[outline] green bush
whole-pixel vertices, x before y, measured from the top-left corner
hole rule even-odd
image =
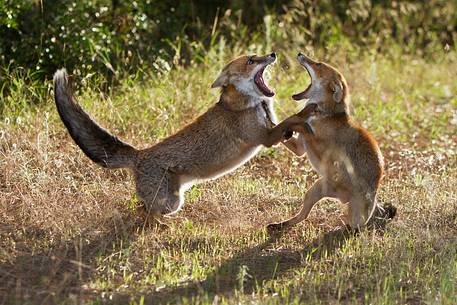
[[[204,61],[208,50],[221,43],[232,49],[249,49],[252,44],[262,45],[265,50],[274,47],[301,46],[338,47],[342,44],[388,50],[392,43],[398,44],[407,52],[422,52],[447,45],[453,46],[456,38],[457,22],[457,3],[453,1],[390,1],[382,0],[322,1],[300,0],[279,1],[267,0],[237,1],[209,0],[177,1],[142,0],[129,1],[113,0],[87,0],[83,1],[67,0],[1,0],[0,5],[0,65],[11,70],[21,67],[35,71],[36,77],[49,78],[57,68],[65,66],[76,74],[99,72],[110,80],[119,73],[134,73],[138,67],[168,68],[170,63],[187,63]]]

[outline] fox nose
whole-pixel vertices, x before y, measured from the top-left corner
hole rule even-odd
[[[274,52],[269,55],[271,56],[269,57],[276,58],[276,53]]]

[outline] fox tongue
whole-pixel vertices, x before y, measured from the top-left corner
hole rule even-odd
[[[254,80],[255,83],[259,89],[265,96],[270,97],[274,96],[275,93],[270,89],[267,86],[264,81],[263,77],[263,73],[265,68],[263,68],[255,75]]]

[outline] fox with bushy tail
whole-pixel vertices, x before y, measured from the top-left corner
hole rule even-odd
[[[137,194],[143,205],[142,214],[161,223],[165,222],[164,215],[176,213],[182,206],[184,199],[184,192],[195,183],[219,177],[238,168],[251,158],[264,146],[269,147],[283,141],[288,125],[282,124],[275,127],[275,116],[272,106],[274,93],[266,84],[263,78],[264,69],[276,60],[276,53],[263,56],[242,56],[229,63],[223,70],[211,87],[221,87],[221,95],[219,101],[193,122],[175,134],[149,148],[140,150],[112,135],[93,120],[76,102],[71,91],[67,74],[64,69],[57,71],[54,77],[55,100],[59,114],[74,141],[91,160],[105,168],[129,168],[134,174]]]

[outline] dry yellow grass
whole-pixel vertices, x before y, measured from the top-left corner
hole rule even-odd
[[[6,112],[0,123],[0,304],[159,303],[195,304],[284,303],[351,304],[455,304],[457,289],[457,189],[457,98],[457,85],[452,71],[457,71],[456,54],[450,54],[444,59],[433,63],[433,70],[427,67],[430,63],[422,59],[407,57],[395,59],[365,57],[355,64],[346,64],[336,56],[335,60],[349,80],[356,117],[379,139],[386,161],[386,174],[379,196],[382,201],[391,202],[399,208],[397,218],[382,231],[364,231],[357,238],[336,230],[344,207],[332,201],[321,202],[312,212],[309,219],[275,241],[265,235],[264,224],[284,218],[297,210],[303,195],[316,177],[306,160],[295,158],[282,148],[266,150],[234,174],[193,188],[186,194],[186,203],[170,230],[143,229],[132,207],[135,203],[132,180],[126,171],[107,171],[92,164],[72,142],[57,116],[52,99],[34,109],[26,109],[18,115]],[[110,130],[140,147],[144,147],[175,131],[215,101],[217,94],[207,89],[216,73],[215,68],[192,67],[187,70],[182,68],[144,83],[126,83],[109,96],[104,96],[84,84],[78,94],[80,103]],[[307,83],[305,72],[280,65],[275,68],[271,82],[278,92],[278,113],[282,118],[299,108],[288,97]]]

